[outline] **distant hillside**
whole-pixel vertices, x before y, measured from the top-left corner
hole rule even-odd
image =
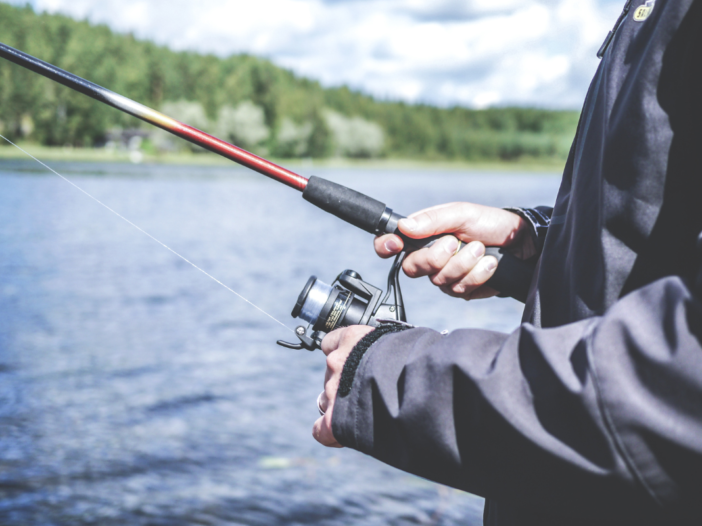
[[[281,157],[388,157],[479,160],[565,157],[577,125],[578,113],[521,108],[474,110],[458,107],[448,109],[382,101],[344,87],[323,89],[318,82],[299,77],[269,61],[243,54],[225,58],[173,50],[111,31],[107,26],[79,22],[61,15],[36,14],[31,8],[0,4],[0,40],[124,95],[251,150]],[[124,136],[120,131],[141,128],[149,132],[144,148],[167,149],[187,147],[139,121],[0,59],[0,131],[12,139],[25,139],[48,145],[100,146]]]

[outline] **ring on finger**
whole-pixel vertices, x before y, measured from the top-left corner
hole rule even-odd
[[[324,393],[324,391],[321,391],[317,398],[317,407],[320,415],[323,416],[324,416],[326,411],[323,408],[322,410],[321,402],[321,398]]]

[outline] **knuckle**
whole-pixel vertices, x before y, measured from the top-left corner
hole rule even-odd
[[[459,296],[467,300],[470,299],[472,293],[479,285],[470,280],[463,280],[454,286],[454,290]]]
[[[340,358],[338,354],[333,352],[327,356],[326,361],[327,368],[333,371],[334,371],[338,370],[340,362]]]
[[[431,282],[435,285],[439,287],[446,285],[446,280],[444,276],[440,273],[435,273],[437,274],[430,275],[429,278]]]
[[[461,280],[474,270],[480,258],[477,258],[467,250],[462,250],[457,257],[458,261],[457,264],[458,274]]]
[[[466,290],[471,290],[475,288],[481,284],[484,280],[478,271],[473,271],[468,274],[461,280],[460,285]]]
[[[487,256],[483,261],[482,269],[485,274],[489,276],[493,274],[497,267],[498,263],[497,259],[493,256]]]
[[[416,265],[414,259],[410,260],[406,260],[403,264],[403,270],[408,277],[413,278],[417,277],[418,273],[418,270]]]
[[[340,348],[348,344],[348,342],[353,338],[354,326],[348,326],[337,330],[341,330],[340,337]]]
[[[458,265],[463,274],[466,274],[473,270],[476,265],[477,261],[475,257],[471,254],[469,250],[462,250],[459,254],[458,261]]]
[[[444,266],[444,258],[440,252],[441,248],[434,245],[427,255],[427,263],[429,268],[439,270]]]
[[[321,349],[326,353],[331,353],[337,348],[339,344],[339,340],[337,331],[333,331],[326,335],[322,341]]]
[[[482,263],[478,265],[461,280],[460,284],[466,292],[472,293],[476,289],[483,285],[490,277],[484,270],[484,265]]]
[[[345,335],[344,344],[344,348],[349,349],[356,345],[355,344],[362,336],[363,332],[358,328],[362,329],[362,327],[353,327],[353,329],[348,330]]]

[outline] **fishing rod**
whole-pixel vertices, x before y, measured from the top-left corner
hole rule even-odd
[[[316,176],[306,178],[274,163],[159,112],[21,51],[0,42],[0,57],[162,129],[187,141],[219,155],[302,192],[302,197],[308,202],[373,235],[396,234],[404,240],[406,252],[429,246],[442,235],[419,239],[410,238],[398,230],[398,221],[406,216],[398,214],[381,202],[354,190]],[[353,317],[366,324],[378,318],[371,315],[384,305],[383,310],[399,321],[405,320],[398,278],[402,255],[395,262],[388,278],[388,291],[381,305],[378,289],[362,281],[357,272],[347,271],[339,276],[332,286],[308,283],[299,298],[293,316],[314,319],[310,326],[320,326],[317,319],[327,311],[336,326],[344,322],[344,315],[349,313],[354,298],[358,300],[355,308],[364,314]],[[535,262],[528,263],[497,247],[486,247],[486,255],[497,257],[499,264],[493,275],[486,284],[506,296],[525,301]],[[340,286],[354,297],[346,297],[346,310],[342,312],[331,308],[333,295]],[[319,343],[319,338],[301,340],[308,333],[297,328],[303,347],[309,348],[312,342]],[[305,298],[310,301],[315,298],[312,315],[304,309]],[[394,305],[385,303],[392,289],[394,293]],[[328,299],[317,313],[317,305],[324,297]],[[329,330],[329,318],[323,326]],[[368,287],[374,288],[375,292],[370,293]],[[363,297],[362,305],[357,304]]]

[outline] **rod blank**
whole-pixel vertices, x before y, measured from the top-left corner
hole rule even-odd
[[[190,142],[298,190],[303,191],[307,185],[308,179],[289,170],[238,147],[176,120],[143,105],[30,55],[0,42],[0,56],[16,64],[108,105],[167,131]]]

